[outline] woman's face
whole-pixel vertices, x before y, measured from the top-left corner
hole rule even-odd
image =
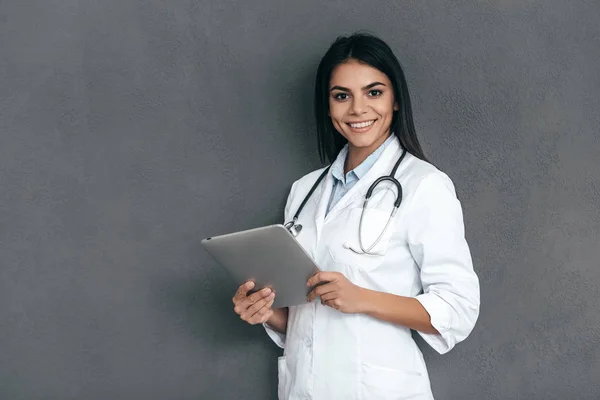
[[[329,114],[336,130],[348,140],[350,150],[370,153],[382,144],[390,134],[390,128],[394,111],[399,109],[395,102],[392,85],[386,75],[377,69],[352,59],[339,65],[333,70],[330,81]]]

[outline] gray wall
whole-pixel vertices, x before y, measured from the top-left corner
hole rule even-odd
[[[231,310],[232,283],[198,244],[202,237],[279,221],[292,180],[319,166],[311,109],[313,77],[318,60],[336,35],[366,28],[390,42],[404,66],[412,94],[417,129],[429,157],[454,179],[463,203],[468,238],[482,285],[482,315],[471,337],[446,356],[438,356],[423,344],[437,399],[600,399],[600,199],[600,41],[600,4],[596,1],[363,1],[321,2],[145,0],[0,0],[0,399],[275,399],[277,350],[259,327],[246,326]]]

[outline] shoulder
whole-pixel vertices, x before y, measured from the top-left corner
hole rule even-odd
[[[289,192],[285,211],[286,219],[290,219],[292,217],[289,214],[292,208],[297,208],[303,198],[307,195],[311,188],[318,179],[320,175],[324,172],[327,167],[323,167],[308,173],[294,181]]]
[[[328,167],[323,167],[308,173],[294,181],[292,185],[289,193],[288,202],[293,202],[295,198],[303,197],[309,192],[311,188],[325,170]]]
[[[420,194],[432,195],[445,193],[456,197],[455,185],[449,175],[432,164],[426,161],[420,159],[409,153],[406,157],[406,167],[398,178],[402,181],[406,197],[413,197]]]
[[[410,243],[418,243],[428,237],[443,236],[445,241],[450,240],[452,235],[458,238],[464,236],[464,226],[462,205],[457,195],[454,183],[448,174],[436,167],[430,163],[411,156],[410,163],[407,161],[405,182],[402,183],[403,189],[404,215],[406,215],[405,228]]]

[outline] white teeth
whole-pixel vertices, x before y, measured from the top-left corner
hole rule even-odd
[[[351,127],[354,128],[364,128],[369,126],[373,124],[375,120],[371,120],[371,121],[359,123],[350,124]]]

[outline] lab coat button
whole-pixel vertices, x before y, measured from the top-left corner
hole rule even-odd
[[[312,345],[312,339],[308,337],[306,338],[305,339],[305,344],[307,347],[311,347]]]

